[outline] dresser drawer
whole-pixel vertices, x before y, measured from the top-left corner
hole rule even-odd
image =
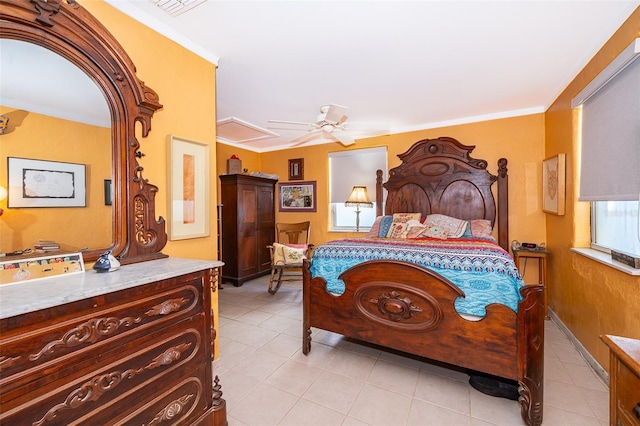
[[[113,422],[114,425],[143,425],[147,426],[158,425],[184,425],[193,423],[197,413],[203,413],[212,407],[207,407],[206,389],[203,388],[203,383],[195,376],[185,378],[174,386],[164,388],[160,394],[138,407],[131,413]],[[197,374],[204,374],[202,371]]]
[[[623,421],[622,425],[627,425],[640,426],[640,418],[637,416],[640,415],[640,377],[636,376],[626,365],[618,360],[617,365],[616,392],[616,399],[615,404],[618,415],[618,419]],[[635,413],[633,409],[637,410]]]
[[[186,420],[191,410],[198,406],[201,413],[202,407],[211,406],[212,390],[206,386],[206,379],[212,372],[207,349],[201,331],[204,327],[205,315],[201,314],[191,317],[165,328],[141,335],[133,344],[121,345],[115,340],[113,345],[102,345],[103,352],[86,360],[95,367],[88,370],[75,368],[74,363],[59,363],[54,374],[43,373],[22,388],[8,392],[3,388],[3,394],[9,396],[3,402],[0,424],[67,425],[78,423],[101,425],[127,423],[124,419],[138,412],[145,412],[148,416],[151,411],[156,410],[147,422],[151,421],[160,410],[159,405],[169,406],[173,399],[177,400],[169,411],[178,410]],[[188,391],[170,392],[188,379]],[[156,396],[165,394],[170,395],[163,398]],[[185,409],[177,408],[182,403]]]
[[[87,364],[86,360],[100,354],[117,339],[120,346],[134,339],[141,333],[148,333],[203,311],[203,287],[202,276],[192,274],[157,283],[148,284],[139,288],[109,294],[64,305],[63,315],[54,310],[39,311],[21,317],[18,322],[14,317],[0,321],[0,387],[3,391],[1,399],[5,402],[5,393],[13,387],[12,383],[18,380],[17,386],[24,387],[23,374],[11,377],[15,373],[40,374],[49,370],[61,359],[73,362],[79,367]],[[76,312],[75,316],[68,318],[68,312]],[[25,327],[29,327],[31,331],[24,333]]]

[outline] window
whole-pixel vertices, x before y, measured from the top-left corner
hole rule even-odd
[[[383,171],[383,177],[387,176],[387,147],[371,148],[329,153],[330,203],[330,219],[329,230],[338,231],[354,231],[356,227],[356,207],[346,207],[345,202],[349,197],[354,186],[366,186],[368,195],[373,204],[373,208],[361,207],[359,217],[360,231],[368,231],[375,220],[376,214],[376,203],[384,201],[375,199],[376,181],[376,171],[379,169]]]
[[[592,244],[593,248],[601,249],[607,251],[613,249],[631,254],[640,255],[639,213],[639,201],[600,201],[592,203]]]
[[[572,107],[581,107],[581,151],[580,190],[579,200],[592,202],[591,248],[607,251],[614,250],[640,255],[639,205],[640,199],[640,123],[640,37],[632,43],[584,89],[572,100]]]

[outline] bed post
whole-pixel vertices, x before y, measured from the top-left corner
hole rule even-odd
[[[311,283],[310,262],[306,257],[303,261],[302,274],[303,272],[303,331],[303,339],[302,350],[304,355],[308,355],[311,349],[311,332],[310,319],[311,297]]]
[[[542,424],[543,414],[544,359],[544,310],[543,295],[544,287],[540,285],[527,285],[520,290],[523,300],[519,303],[517,320],[518,334],[518,379],[521,411],[522,417],[529,426],[538,426]]]
[[[509,232],[508,189],[507,159],[501,157],[498,161],[498,184],[497,188],[498,208],[498,242],[500,246],[508,252],[510,243],[509,240]]]
[[[383,172],[379,168],[376,172],[376,216],[382,216],[383,214],[382,210],[383,202],[383,195],[382,176]]]

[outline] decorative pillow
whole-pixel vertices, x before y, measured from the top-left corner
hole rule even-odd
[[[394,213],[393,216],[393,222],[399,222],[406,223],[412,220],[414,220],[420,222],[421,217],[421,213]]]
[[[414,220],[412,219],[407,222],[405,231],[402,234],[400,238],[416,238],[416,234],[417,235],[424,230],[424,226],[420,221]],[[412,237],[409,236],[412,235]]]
[[[412,220],[420,221],[421,213],[394,213],[391,226],[386,236],[388,238],[402,238],[402,234],[404,233],[407,228],[407,223]]]
[[[402,237],[405,238],[412,239],[419,238],[420,233],[426,229],[422,226],[418,227],[413,227],[409,228],[403,233]]]
[[[384,216],[377,216],[368,233],[366,236],[372,238],[379,237],[380,230],[382,219],[383,221]]]
[[[482,219],[470,220],[471,235],[475,237],[492,237],[492,231],[491,222],[488,220]]]
[[[437,224],[429,222],[426,222],[425,225],[417,236],[412,238],[424,238],[424,237],[440,239],[444,240],[448,238],[446,230]]]
[[[412,219],[407,222],[407,229],[409,229],[413,227],[424,227],[423,223],[420,222],[420,221],[413,219]]]
[[[471,227],[471,222],[472,221],[468,220],[466,225],[465,230],[462,236],[462,238],[471,238],[473,237]]]
[[[447,235],[444,229],[437,225],[432,223],[428,223],[420,226],[414,226],[409,228],[404,232],[403,237],[411,239],[422,238],[426,238],[447,239]]]
[[[427,216],[425,223],[430,223],[434,225],[437,225],[443,229],[446,233],[448,238],[458,238],[462,237],[467,227],[467,221],[440,214],[432,214]]]
[[[306,256],[307,245],[303,244],[286,244],[273,243],[274,250],[273,259],[273,263],[276,265],[299,265],[301,266]]]
[[[380,224],[379,232],[377,236],[381,238],[383,238],[387,237],[387,235],[391,226],[393,218],[394,217],[389,215],[387,216],[383,216],[381,221]]]

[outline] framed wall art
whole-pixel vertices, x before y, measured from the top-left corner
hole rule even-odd
[[[305,182],[287,182],[278,184],[279,190],[279,212],[316,212],[317,207],[316,196],[316,181],[307,181]]]
[[[8,162],[8,208],[57,207],[86,207],[86,166],[81,164],[9,157]]]
[[[170,136],[168,142],[168,209],[168,239],[173,240],[178,240],[210,236],[209,181],[209,160],[210,148],[208,144],[195,141],[175,136]]]
[[[565,215],[565,154],[561,153],[553,157],[543,160],[543,171],[542,175],[543,183],[543,211],[550,214]]]
[[[298,159],[289,159],[289,170],[288,174],[289,180],[304,180],[304,159],[300,158]]]

